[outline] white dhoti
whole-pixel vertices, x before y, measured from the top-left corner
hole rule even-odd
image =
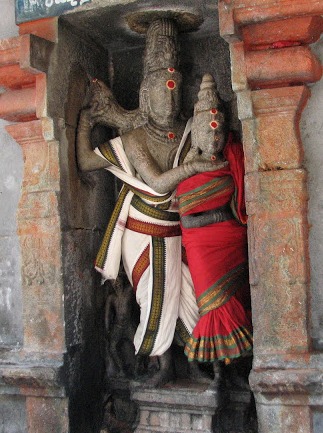
[[[171,193],[167,194],[158,194],[136,177],[134,170],[124,152],[120,136],[94,151],[114,165],[107,168],[122,180],[124,184],[109,223],[107,231],[97,258],[96,267],[102,274],[104,279],[115,279],[118,274],[121,256],[127,276],[135,291],[137,301],[140,307],[140,322],[136,332],[134,341],[136,353],[154,356],[162,355],[170,346],[174,339],[175,327],[183,340],[190,335],[199,317],[193,286],[188,267],[182,260],[181,236],[178,213],[174,207]],[[167,210],[160,209],[160,203],[169,203]],[[182,141],[186,141],[187,132]]]

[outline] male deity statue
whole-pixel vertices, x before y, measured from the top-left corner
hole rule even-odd
[[[178,69],[177,46],[177,30],[174,22],[168,19],[158,19],[151,24],[148,30],[144,64],[144,76],[140,90],[140,109],[147,122],[101,145],[93,151],[90,140],[91,124],[95,122],[98,92],[89,107],[81,112],[77,142],[77,156],[79,168],[88,171],[105,168],[122,180],[123,184],[96,261],[96,268],[102,273],[103,279],[115,280],[118,274],[121,256],[125,271],[136,294],[136,299],[140,307],[140,322],[134,337],[135,350],[138,355],[159,356],[160,370],[147,384],[153,387],[165,383],[173,378],[170,348],[178,319],[188,334],[192,331],[198,319],[198,310],[188,267],[182,261],[181,233],[175,191],[178,183],[195,174],[224,167],[227,162],[208,160],[198,156],[187,162],[183,162],[190,145],[190,122],[186,123],[180,116],[181,90],[182,78]]]

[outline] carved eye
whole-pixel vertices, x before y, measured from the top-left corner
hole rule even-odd
[[[173,73],[175,72],[175,69],[173,67],[169,67],[168,70],[168,72]]]
[[[166,83],[167,88],[171,90],[173,90],[176,86],[176,82],[173,80],[168,80]]]
[[[218,123],[216,121],[212,121],[211,120],[210,125],[212,129],[216,129],[218,127]]]
[[[218,112],[219,111],[215,108],[212,108],[210,111],[211,114],[217,114]]]
[[[168,132],[167,136],[168,136],[169,139],[174,139],[175,138],[175,134],[172,132]]]

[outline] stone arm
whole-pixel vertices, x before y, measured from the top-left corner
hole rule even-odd
[[[143,142],[141,137],[134,134],[131,137],[126,134],[123,138],[126,153],[130,161],[145,183],[157,192],[163,194],[175,190],[178,184],[182,181],[198,173],[209,171],[213,171],[222,168],[228,164],[226,161],[206,161],[203,157],[198,157],[193,160],[171,169],[163,172],[152,156]],[[139,133],[137,129],[136,134]]]
[[[91,143],[91,131],[92,127],[91,122],[91,113],[90,109],[85,109],[81,111],[81,112],[78,126],[76,144],[77,163],[80,170],[83,171],[91,171],[103,168],[106,168],[110,166],[110,163],[94,153]]]
[[[179,183],[196,174],[208,171],[214,171],[227,165],[227,162],[222,162],[212,163],[201,159],[188,162],[162,173],[157,169],[153,167],[150,167],[144,164],[137,164],[136,169],[146,183],[158,193],[162,194],[175,190]]]

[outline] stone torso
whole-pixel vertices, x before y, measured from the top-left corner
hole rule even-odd
[[[125,151],[130,161],[134,166],[137,172],[141,175],[149,163],[152,164],[158,172],[165,172],[173,167],[174,159],[179,145],[178,141],[174,142],[171,140],[158,140],[157,138],[147,135],[149,134],[141,127],[125,134],[121,137],[124,145]]]

